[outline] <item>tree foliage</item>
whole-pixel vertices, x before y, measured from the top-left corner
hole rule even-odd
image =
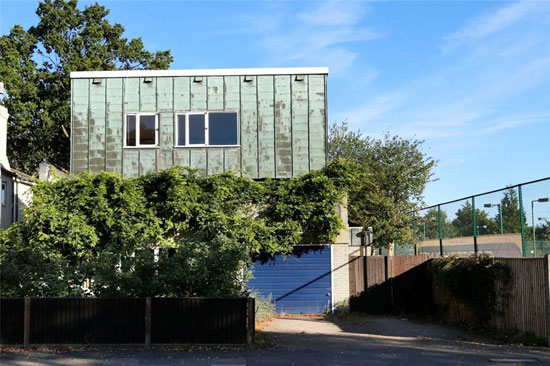
[[[124,28],[119,23],[112,24],[106,19],[110,11],[97,3],[80,9],[76,0],[46,0],[40,2],[37,9],[38,23],[26,30],[20,25],[15,25],[8,35],[0,36],[0,80],[4,81],[7,94],[3,101],[10,114],[8,130],[8,154],[12,165],[16,168],[29,173],[35,169],[43,158],[47,158],[49,162],[61,168],[69,168],[70,100],[70,72],[88,70],[143,69],[167,69],[172,61],[170,51],[149,52],[145,50],[141,38],[128,39],[123,36]]]
[[[253,258],[264,259],[277,253],[289,253],[295,243],[328,243],[334,240],[342,226],[335,204],[340,201],[353,180],[353,171],[348,163],[338,161],[327,165],[323,170],[312,172],[293,179],[256,181],[228,173],[205,177],[197,175],[194,170],[175,167],[162,172],[124,179],[114,173],[84,174],[50,183],[41,183],[33,188],[33,202],[25,212],[24,219],[14,224],[0,234],[0,286],[3,296],[77,296],[91,294],[98,296],[234,296],[242,293],[247,276],[247,269]]]
[[[466,201],[464,205],[456,212],[454,220],[451,222],[457,231],[457,236],[474,236],[473,225],[473,219],[472,206],[470,201]],[[495,219],[488,216],[487,212],[476,208],[476,219],[477,235],[495,234],[499,233],[498,217]]]
[[[519,203],[519,198],[517,192],[513,187],[505,191],[501,202],[503,221],[503,225],[504,233],[517,233],[521,232],[521,215]],[[527,222],[524,216],[524,224],[527,228]],[[498,216],[494,219],[498,220]]]
[[[435,160],[428,156],[422,151],[423,141],[415,139],[405,139],[386,133],[381,139],[377,139],[362,135],[360,131],[353,131],[349,129],[348,125],[345,121],[341,123],[335,123],[330,127],[328,150],[330,159],[345,158],[356,164],[358,171],[357,179],[349,193],[349,217],[352,225],[367,226],[372,226],[375,234],[374,247],[384,247],[394,243],[413,242],[413,231],[412,227],[413,219],[411,214],[422,200],[422,194],[427,183],[432,175],[432,170],[436,164]]]
[[[417,230],[419,234],[417,234],[417,238],[422,239],[434,239],[439,238],[439,225],[438,212],[437,208],[432,208],[427,211],[421,219],[417,220]],[[442,234],[443,238],[449,238],[457,236],[457,231],[455,227],[452,223],[447,216],[447,212],[441,209],[441,222]]]

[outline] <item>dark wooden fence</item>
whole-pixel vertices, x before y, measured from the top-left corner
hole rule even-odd
[[[377,313],[395,313],[406,312],[429,313],[437,311],[451,322],[460,322],[471,323],[474,314],[451,294],[445,293],[433,284],[433,279],[430,273],[430,259],[425,255],[419,256],[398,256],[350,257],[349,267],[350,275],[350,310],[354,312]],[[511,269],[512,280],[508,285],[508,297],[496,299],[502,306],[502,310],[494,314],[490,321],[493,326],[506,331],[528,332],[546,340],[550,346],[550,255],[543,258],[495,258],[495,260],[505,264]]]
[[[254,299],[240,298],[56,298],[27,298],[25,299],[0,299],[0,344],[21,344],[27,346],[33,344],[221,344],[248,344],[254,335]]]
[[[349,267],[350,271],[350,310],[354,312],[375,313],[434,312],[431,278],[429,267],[429,258],[426,254],[418,256],[370,256],[350,257]]]

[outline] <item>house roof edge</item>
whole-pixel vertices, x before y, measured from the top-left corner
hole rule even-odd
[[[88,78],[113,78],[136,77],[166,77],[189,76],[237,76],[252,75],[256,76],[263,75],[295,75],[299,74],[312,75],[317,74],[328,75],[329,71],[328,67],[286,67],[282,68],[247,68],[225,69],[198,69],[176,70],[127,70],[105,71],[78,71],[70,73],[71,79]]]

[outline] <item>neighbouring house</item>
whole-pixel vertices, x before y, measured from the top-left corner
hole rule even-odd
[[[327,159],[327,86],[328,68],[322,67],[294,68],[174,70],[88,71],[71,72],[71,172],[117,172],[126,177],[133,177],[179,165],[193,167],[205,175],[231,171],[256,179],[272,178],[289,178],[323,167]],[[349,245],[348,229],[341,232],[336,244],[296,248],[295,254],[264,265],[255,265],[255,277],[250,283],[252,289],[266,295],[271,294],[279,312],[318,313],[333,309],[345,303],[349,296],[349,270],[347,264],[350,253],[358,249]],[[342,221],[347,224],[347,211],[341,208]]]
[[[11,167],[7,155],[7,124],[9,116],[8,110],[4,106],[0,105],[0,174],[1,186],[0,221],[0,230],[5,229],[13,223],[23,218],[23,210],[29,206],[32,200],[32,186],[36,184],[37,179],[25,173],[19,171]],[[39,167],[38,174],[38,180],[45,181],[50,181],[68,175],[46,162],[42,162]],[[3,83],[0,83],[0,95],[3,95]]]
[[[11,168],[7,156],[7,124],[9,116],[8,111],[4,106],[0,105],[0,177],[1,185],[0,208],[0,230],[4,229],[22,217],[23,210],[30,203],[31,195],[30,190],[33,184],[30,176]],[[3,94],[3,83],[0,83],[0,95]]]

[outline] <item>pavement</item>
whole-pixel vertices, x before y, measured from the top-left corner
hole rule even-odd
[[[66,351],[37,350],[27,351],[4,349],[0,355],[0,365],[34,366],[53,365],[236,365],[393,365],[550,365],[550,348],[522,347],[496,344],[492,341],[474,336],[468,332],[445,326],[417,322],[401,318],[349,315],[342,317],[305,316],[278,318],[260,327],[258,346],[246,348],[205,349],[198,347],[187,350],[172,348],[102,348]]]

